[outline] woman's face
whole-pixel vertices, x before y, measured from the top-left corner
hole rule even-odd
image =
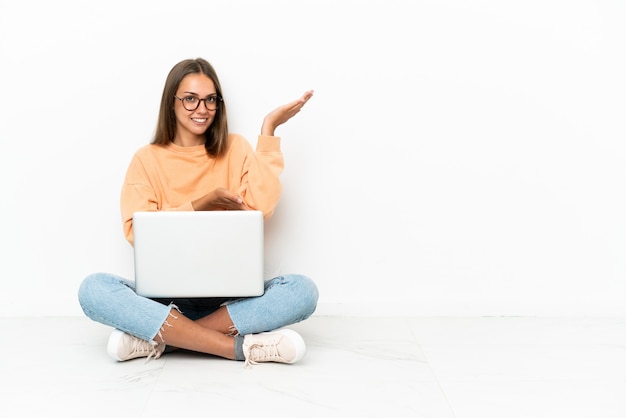
[[[213,81],[207,76],[203,74],[196,73],[189,74],[183,78],[176,92],[174,108],[177,128],[174,142],[178,144],[187,146],[204,144],[206,140],[204,134],[213,121],[216,113],[216,110],[208,110],[207,105],[212,108],[211,101],[200,100],[198,104],[196,99],[204,99],[216,95],[216,91]],[[193,108],[197,103],[198,105],[195,110],[188,110],[184,107]]]

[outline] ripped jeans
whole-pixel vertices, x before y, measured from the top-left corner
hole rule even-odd
[[[78,296],[81,307],[86,315],[94,321],[113,327],[147,341],[152,342],[161,329],[174,305],[188,318],[195,320],[210,314],[224,304],[239,335],[243,335],[269,331],[301,321],[309,317],[315,310],[318,298],[318,290],[313,281],[306,276],[291,274],[276,277],[265,282],[265,290],[262,296],[236,299],[216,298],[171,299],[150,299],[136,294],[133,282],[109,273],[96,273],[86,277],[79,288]]]

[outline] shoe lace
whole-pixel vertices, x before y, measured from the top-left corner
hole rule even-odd
[[[277,346],[274,344],[267,345],[260,343],[254,343],[249,348],[249,354],[246,359],[245,363],[245,367],[250,367],[261,362],[267,362],[275,360],[280,358]]]
[[[140,353],[143,357],[143,354],[148,353],[146,363],[153,359],[158,359],[161,355],[163,351],[159,344],[154,345],[149,342],[136,338],[132,338],[132,353]]]

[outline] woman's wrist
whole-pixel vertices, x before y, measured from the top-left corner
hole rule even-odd
[[[271,136],[275,136],[275,126],[266,118],[265,118],[262,125],[261,131],[261,135]]]

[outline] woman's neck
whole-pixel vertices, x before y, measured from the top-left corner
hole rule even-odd
[[[186,136],[176,135],[173,141],[174,144],[183,147],[188,147],[204,145],[207,139],[203,136],[196,136],[190,135]]]

